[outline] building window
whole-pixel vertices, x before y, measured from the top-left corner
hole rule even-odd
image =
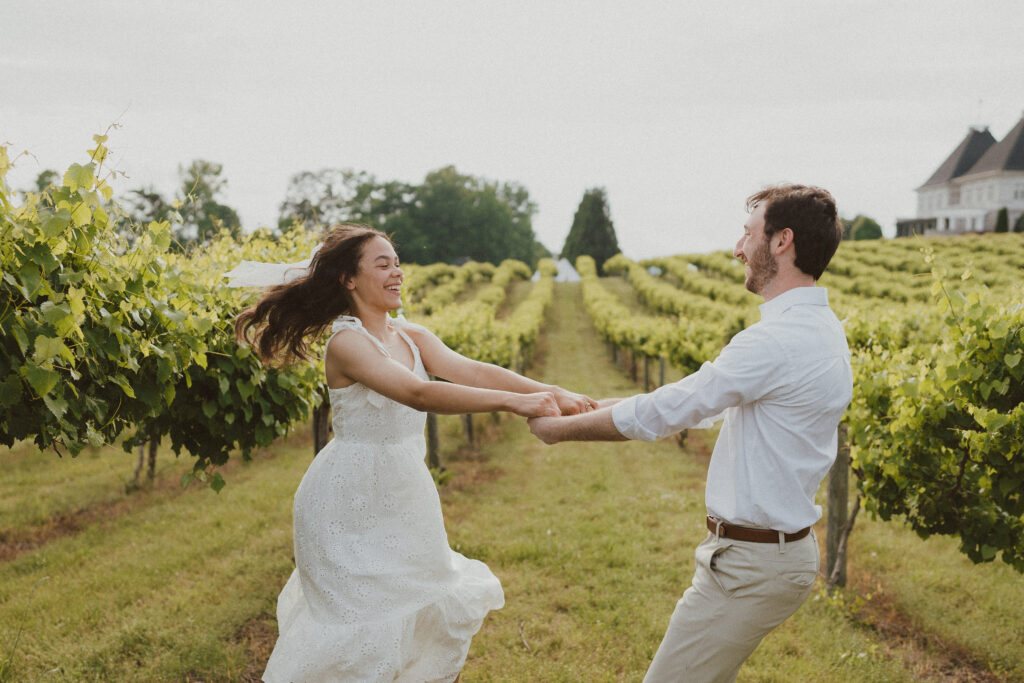
[[[961,188],[958,186],[954,186],[950,188],[949,195],[949,205],[958,205],[960,201]]]

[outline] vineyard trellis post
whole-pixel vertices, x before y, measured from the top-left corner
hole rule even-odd
[[[428,413],[426,422],[427,440],[427,461],[429,469],[440,469],[441,466],[439,456],[439,441],[437,419],[436,414]]]
[[[154,426],[151,425],[148,430],[148,441],[140,442],[137,447],[138,455],[138,460],[133,477],[133,485],[137,487],[144,464],[146,464],[146,456],[148,451],[148,460],[147,477],[151,483],[154,482],[157,451],[160,439],[160,435]]]
[[[314,456],[322,450],[327,444],[329,440],[329,435],[331,411],[329,397],[326,387],[320,393],[320,401],[313,411],[313,426]]]
[[[825,574],[831,585],[846,586],[846,558],[845,547],[841,548],[840,542],[849,521],[848,506],[849,490],[850,451],[847,435],[847,424],[841,423],[838,429],[838,437],[837,456],[828,476],[827,501],[827,526]]]

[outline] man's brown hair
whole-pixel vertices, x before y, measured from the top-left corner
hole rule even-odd
[[[784,228],[790,228],[794,234],[795,264],[801,271],[812,276],[815,280],[819,279],[837,249],[842,237],[842,229],[834,199],[828,191],[818,187],[793,184],[781,184],[768,187],[748,197],[746,206],[748,211],[765,202],[765,237],[769,238]]]

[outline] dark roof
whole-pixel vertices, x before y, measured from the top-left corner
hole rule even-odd
[[[969,170],[966,175],[993,171],[1012,170],[1024,170],[1024,116],[1003,140],[987,149],[981,157]]]
[[[960,144],[935,172],[921,187],[946,183],[952,179],[963,175],[969,171],[995,143],[995,139],[987,129],[981,130],[971,128],[966,136]]]

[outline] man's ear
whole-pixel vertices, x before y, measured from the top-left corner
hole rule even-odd
[[[783,228],[774,234],[771,239],[773,250],[776,255],[783,253],[788,249],[794,247],[794,234],[792,229],[788,228]]]

